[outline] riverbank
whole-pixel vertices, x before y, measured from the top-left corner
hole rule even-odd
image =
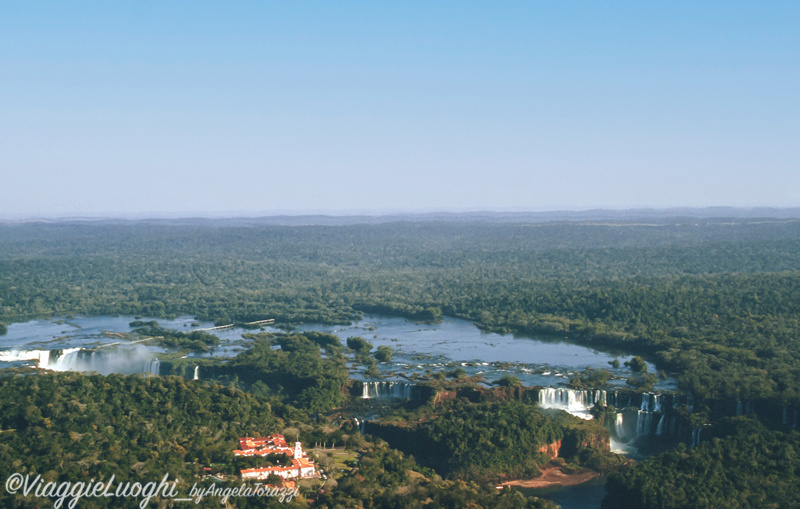
[[[507,481],[498,485],[498,490],[507,486],[512,487],[527,488],[532,489],[573,486],[593,480],[602,476],[598,471],[587,470],[577,473],[569,474],[565,473],[558,467],[551,467],[545,469],[539,477],[532,479],[523,479]]]

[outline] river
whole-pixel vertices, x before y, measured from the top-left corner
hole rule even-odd
[[[528,337],[483,332],[467,320],[448,318],[437,324],[418,323],[401,318],[370,315],[348,326],[308,324],[297,327],[297,331],[320,331],[337,335],[343,343],[350,336],[361,336],[376,346],[387,345],[394,351],[392,362],[378,364],[383,380],[405,380],[413,375],[460,368],[472,376],[481,375],[488,384],[508,374],[519,377],[525,385],[536,386],[564,387],[570,376],[586,368],[609,369],[616,377],[612,384],[622,385],[631,372],[622,365],[614,369],[608,362],[618,359],[621,365],[626,358],[625,354],[605,352],[541,336]],[[131,332],[130,322],[136,319],[147,321],[153,318],[115,317],[99,316],[49,319],[10,324],[6,335],[0,338],[0,367],[39,364],[50,369],[95,370],[102,373],[158,371],[156,357],[166,351],[159,347],[123,344],[105,348],[122,340],[114,334]],[[604,493],[602,481],[546,491],[536,494],[545,498],[551,498],[567,509],[582,509],[598,507]],[[221,345],[208,354],[190,354],[189,357],[232,356],[248,348],[242,333],[255,331],[236,328],[212,331],[221,339]],[[61,361],[46,363],[51,350],[98,349],[109,353],[94,358],[91,364],[78,362],[77,357],[62,356]],[[156,319],[162,327],[186,331],[213,327],[212,323],[195,321],[190,315],[168,320]],[[658,390],[668,391],[676,388],[674,379],[659,380]],[[352,378],[366,380],[361,367],[351,363]],[[280,332],[277,328],[266,326],[263,331]]]

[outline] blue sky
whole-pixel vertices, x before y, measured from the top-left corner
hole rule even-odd
[[[334,213],[451,210],[534,210],[698,206],[800,206],[800,2],[339,2],[5,2],[0,5],[0,173],[3,185],[0,217],[87,215],[247,215],[316,212]]]

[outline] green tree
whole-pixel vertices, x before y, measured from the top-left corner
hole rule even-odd
[[[377,349],[375,353],[373,354],[376,360],[380,362],[391,362],[393,352],[390,346],[380,345]]]
[[[625,362],[625,365],[629,367],[633,372],[640,373],[647,373],[648,369],[647,363],[642,357],[638,356],[634,356],[631,360]]]
[[[373,345],[364,339],[356,336],[357,337],[348,337],[346,340],[347,347],[357,352],[366,353],[370,351],[373,347]]]
[[[494,383],[497,385],[507,387],[518,387],[522,385],[521,381],[518,377],[508,374],[506,374]]]

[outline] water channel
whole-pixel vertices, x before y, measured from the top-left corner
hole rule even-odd
[[[309,324],[298,326],[296,330],[325,332],[337,335],[344,344],[347,337],[360,336],[376,346],[387,345],[394,351],[392,362],[378,365],[382,380],[406,380],[414,375],[461,368],[470,376],[481,375],[487,384],[509,374],[518,377],[527,386],[563,387],[572,375],[587,368],[608,369],[616,376],[610,383],[622,386],[631,372],[621,363],[629,357],[622,353],[605,352],[545,337],[526,337],[483,332],[469,321],[451,318],[435,324],[418,323],[400,318],[369,315],[357,322],[344,326]],[[154,319],[128,316],[109,316],[48,319],[9,324],[7,335],[0,337],[0,368],[24,365],[36,365],[58,370],[91,370],[103,373],[158,372],[157,356],[167,352],[163,348],[126,342],[116,334],[132,332],[130,323],[136,319],[147,321]],[[596,482],[589,485],[557,489],[539,495],[558,501],[565,509],[598,507],[604,492],[601,483]],[[235,327],[213,331],[222,343],[209,354],[189,354],[189,357],[231,357],[246,349],[248,344],[241,334],[254,331]],[[161,327],[187,331],[212,328],[212,323],[195,321],[190,315],[168,320],[157,319]],[[76,353],[82,349],[92,349],[103,354],[90,364],[78,363]],[[658,391],[675,390],[675,380],[659,380]],[[351,365],[351,378],[367,381],[359,366]],[[266,326],[262,331],[281,332],[278,328]],[[614,368],[608,362],[620,360],[620,367]]]

